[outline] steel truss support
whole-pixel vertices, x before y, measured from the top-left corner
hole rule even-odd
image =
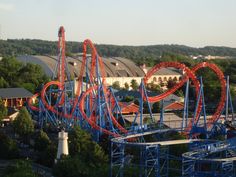
[[[141,172],[139,176],[143,176],[147,177],[151,176],[160,177],[168,177],[168,155],[169,151],[168,147],[163,147],[159,145],[147,145],[142,149],[144,150],[143,155],[143,163],[142,165],[144,170],[144,176]]]
[[[110,159],[110,177],[116,176],[117,177],[123,177],[123,173],[125,164],[125,145],[123,143],[119,144],[117,143],[111,142]]]
[[[182,131],[184,131],[188,124],[188,113],[189,99],[189,79],[186,84],[185,94],[184,103],[184,110],[182,122],[182,128],[181,126]]]
[[[191,128],[190,133],[189,135],[191,139],[195,134],[203,133],[201,134],[207,134],[206,113],[205,106],[204,93],[203,86],[202,77],[200,77],[200,89],[198,94],[197,103],[195,108],[194,115],[192,122],[192,130]],[[199,125],[199,121],[202,115],[203,115],[203,125]],[[198,108],[200,107],[202,108],[200,113],[198,113]],[[193,121],[196,120],[198,121]]]
[[[200,146],[194,148],[194,150],[183,154],[182,161],[182,176],[185,177],[219,177],[232,177],[236,175],[235,166],[235,161],[233,157],[236,157],[236,145],[235,138],[229,140],[212,143],[210,143],[203,145],[198,145]],[[222,160],[217,160],[217,159],[221,159]]]

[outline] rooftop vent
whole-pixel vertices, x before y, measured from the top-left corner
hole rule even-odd
[[[118,62],[111,62],[112,65],[117,66],[118,66]]]

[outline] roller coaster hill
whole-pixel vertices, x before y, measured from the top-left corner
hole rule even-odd
[[[227,139],[227,133],[234,132],[234,121],[233,106],[229,86],[229,77],[225,77],[222,71],[213,63],[202,62],[191,68],[182,63],[174,62],[163,62],[156,65],[150,69],[143,79],[139,87],[140,98],[138,111],[134,114],[132,123],[127,123],[122,113],[122,104],[115,96],[113,88],[106,85],[106,74],[102,58],[99,56],[93,43],[88,39],[83,42],[83,54],[76,94],[68,71],[65,53],[65,30],[61,26],[58,33],[58,57],[53,79],[44,85],[40,93],[36,93],[28,102],[29,109],[41,127],[48,125],[54,127],[58,130],[63,128],[69,131],[75,126],[79,126],[83,129],[91,133],[95,140],[99,141],[105,136],[110,138],[110,176],[224,176],[236,176],[236,169],[235,165],[236,155],[236,139],[233,137]],[[163,105],[158,120],[152,112],[151,105],[156,102],[162,103],[164,99],[183,87],[185,88],[184,99],[184,107],[180,127],[172,129],[165,124],[165,115]],[[158,95],[150,97],[146,86],[149,80],[154,73],[162,68],[169,68],[169,67],[178,69],[184,73],[181,81],[177,83],[170,89]],[[195,73],[203,68],[207,68],[213,71],[219,80],[221,88],[221,95],[214,114],[207,116],[204,97],[204,90],[202,78]],[[145,124],[143,120],[145,115],[143,113],[144,103],[147,104],[148,110],[149,124]],[[190,89],[195,92],[195,103],[189,101]],[[194,108],[193,112],[189,110],[190,105]],[[216,139],[220,136],[221,140]],[[90,55],[86,54],[90,51]]]

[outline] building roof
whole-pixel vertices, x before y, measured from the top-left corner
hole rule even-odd
[[[6,98],[10,99],[8,98],[27,98],[33,96],[33,94],[27,90],[23,88],[1,88],[0,91],[0,97],[4,99]]]
[[[165,110],[183,110],[184,108],[184,104],[180,102],[174,102],[164,107]]]
[[[106,72],[106,77],[143,77],[145,74],[142,69],[138,66],[132,61],[128,59],[119,57],[109,57],[111,58],[102,57],[102,58]],[[27,63],[39,64],[43,69],[46,75],[50,77],[52,77],[55,70],[55,67],[58,61],[57,56],[40,56],[36,55],[32,56],[27,55],[25,56],[20,56],[16,59],[22,62]],[[69,57],[66,58],[67,62],[67,65],[69,69],[70,74],[75,77],[79,76],[80,70],[82,64],[82,60],[81,56],[79,56],[75,58]],[[90,60],[90,58],[87,59]]]
[[[138,91],[131,90],[127,91],[129,90],[122,90],[124,89],[117,91],[114,93],[116,97],[117,96],[123,97],[130,96],[131,96],[135,98],[139,98],[141,97],[141,93]],[[168,95],[168,96],[164,98],[164,103],[166,103],[170,104],[170,103],[178,101],[179,102],[181,101],[181,97],[178,97],[178,96],[174,94],[172,94]],[[147,90],[147,92],[146,90],[148,96],[151,97],[156,96],[162,94],[158,92],[153,92],[152,90],[152,92]]]
[[[182,75],[180,71],[181,70],[176,69],[172,67],[168,67],[170,68],[162,68],[155,72],[155,75]],[[148,72],[151,68],[152,67],[147,67]]]
[[[7,111],[7,116],[10,116],[15,113],[19,111],[17,110],[16,109],[11,107],[7,107],[8,113]]]
[[[121,109],[122,114],[126,114],[135,113],[139,111],[139,106],[133,103],[123,103],[119,102],[119,105]]]
[[[103,62],[106,73],[106,77],[142,77],[146,76],[142,68],[135,64],[133,61],[126,58],[118,57],[102,57]],[[18,56],[17,59],[18,60],[24,63],[29,63],[38,64],[42,67],[44,71],[47,76],[52,77],[58,60],[57,56],[49,56],[29,55],[25,55],[23,56]],[[74,58],[70,57],[67,57],[66,59],[70,74],[74,77],[78,77],[80,73],[80,69],[82,64],[82,56],[78,56]],[[180,71],[174,68],[162,68],[155,73],[157,75],[181,75]],[[90,56],[88,56],[88,60],[90,60]],[[151,68],[145,68],[148,70]],[[90,70],[90,65],[89,68]]]
[[[141,93],[139,91],[129,90],[130,91],[126,90],[120,90],[114,93],[116,97],[117,96],[123,97],[130,96],[131,96],[135,98],[139,98],[141,97]],[[160,94],[160,93],[155,92],[151,92],[147,90],[147,92],[146,90],[148,96],[156,96]]]

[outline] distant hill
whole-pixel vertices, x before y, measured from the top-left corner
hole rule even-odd
[[[209,46],[201,48],[195,48],[182,45],[160,45],[138,46],[129,46],[107,45],[100,44],[96,46],[98,51],[101,56],[114,57],[126,57],[134,60],[149,59],[153,59],[158,58],[165,53],[179,54],[187,56],[194,55],[204,55],[223,56],[227,56],[236,57],[236,48],[225,47],[221,47]],[[6,40],[0,40],[0,55],[26,55],[24,54],[33,55],[57,55],[57,41],[52,41],[24,39],[20,40],[12,39]],[[82,52],[81,42],[72,42],[68,41],[66,47],[66,51],[68,55],[74,53],[78,53]]]

